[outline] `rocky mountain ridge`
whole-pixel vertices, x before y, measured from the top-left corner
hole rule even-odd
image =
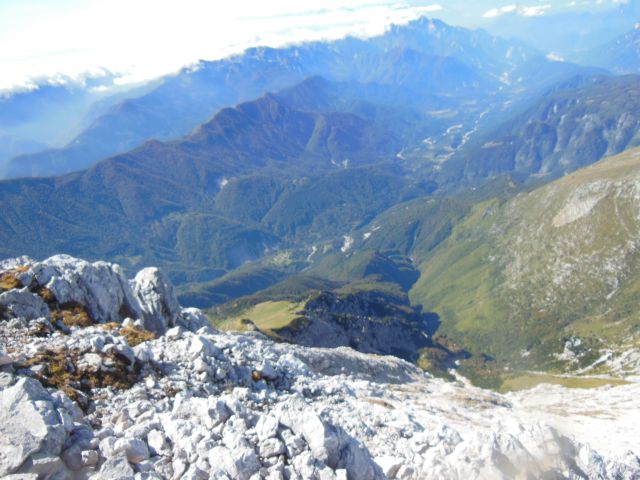
[[[229,334],[212,329],[197,309],[179,309],[170,285],[156,269],[144,270],[128,283],[117,266],[100,262],[92,264],[63,255],[39,262],[22,257],[1,263],[0,383],[0,474],[10,479],[159,479],[256,479],[510,478],[551,476],[555,478],[636,478],[640,473],[640,459],[624,443],[599,443],[596,434],[576,438],[564,424],[553,425],[553,417],[525,406],[523,398],[496,394],[435,379],[400,359],[361,354],[345,348],[329,350],[275,343],[259,334]],[[597,402],[606,396],[613,416],[597,434],[608,433],[631,439],[637,423],[625,402],[637,395],[637,383],[615,391],[595,391],[589,394]],[[547,398],[548,413],[558,407]],[[575,412],[577,423],[589,414]]]

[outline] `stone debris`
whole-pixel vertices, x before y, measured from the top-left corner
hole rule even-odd
[[[348,348],[322,349],[275,343],[257,332],[234,334],[214,331],[198,309],[180,309],[168,279],[155,269],[144,269],[129,283],[116,266],[100,262],[92,264],[61,255],[40,263],[25,258],[3,263],[5,269],[18,269],[22,287],[3,292],[4,298],[38,298],[36,284],[52,291],[58,304],[73,301],[89,310],[97,324],[60,328],[40,308],[19,310],[26,302],[4,302],[7,308],[0,326],[0,478],[85,479],[279,479],[388,479],[640,478],[640,464],[637,452],[596,450],[586,432],[579,438],[545,421],[544,411],[534,415],[517,395],[507,396],[433,378],[401,359],[361,354]],[[629,397],[639,398],[637,385],[627,386]],[[636,433],[616,424],[621,435]],[[16,322],[16,311],[29,313]],[[141,335],[148,329],[157,335]],[[42,304],[50,308],[52,298]]]

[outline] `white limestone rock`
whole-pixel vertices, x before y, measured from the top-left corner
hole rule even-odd
[[[0,390],[0,476],[16,472],[25,461],[33,454],[37,453],[59,455],[65,440],[65,431],[60,418],[54,406],[52,398],[37,381],[27,378],[20,378],[13,386]]]
[[[331,466],[336,466],[339,456],[338,448],[339,444],[338,436],[332,427],[321,420],[314,410],[307,405],[304,400],[294,397],[287,402],[279,406],[279,422],[291,429],[295,433],[303,437],[309,446],[315,457]]]
[[[210,333],[212,333],[213,329],[205,315],[200,309],[194,308],[182,308],[179,316],[177,320],[177,324],[190,331],[195,332],[204,328]]]
[[[105,262],[90,263],[67,255],[56,255],[42,262],[34,264],[26,274],[31,276],[39,285],[45,286],[52,291],[59,303],[76,302],[85,306],[93,319],[102,322],[121,322],[125,317],[133,315],[139,317],[141,313],[130,287],[119,266]]]
[[[64,475],[68,473],[61,458],[57,456],[45,454],[34,454],[31,458],[31,464],[28,469],[29,473],[38,475],[39,478],[56,478],[64,477]]]
[[[158,269],[152,267],[141,270],[131,282],[134,293],[140,305],[144,322],[145,328],[158,334],[162,334],[175,325],[176,321],[180,312],[180,308],[171,283],[164,273]]]
[[[274,415],[266,414],[260,417],[255,428],[259,440],[262,441],[275,437],[277,433],[279,425],[278,419],[273,416]]]
[[[135,472],[124,456],[115,456],[107,459],[101,467],[98,475],[91,477],[92,479],[99,480],[111,480],[115,479],[124,480],[134,480]]]
[[[286,449],[285,445],[280,439],[274,438],[268,438],[261,442],[259,446],[259,452],[261,457],[268,458],[281,455],[285,453]]]
[[[10,316],[14,318],[22,318],[28,320],[33,320],[41,318],[51,319],[50,311],[48,307],[41,297],[29,291],[28,287],[24,287],[20,289],[15,289],[0,293],[0,305],[6,307]]]
[[[143,462],[149,458],[149,452],[147,444],[139,438],[123,438],[115,442],[114,452],[117,454],[123,452],[129,462],[136,464]]]

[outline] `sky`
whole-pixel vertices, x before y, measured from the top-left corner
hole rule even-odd
[[[522,3],[498,0],[239,0],[221,2],[216,0],[0,0],[0,92],[33,88],[44,81],[51,83],[81,82],[88,77],[114,77],[117,85],[140,83],[176,71],[201,59],[214,60],[256,45],[277,46],[307,40],[338,38],[347,34],[366,36],[381,33],[390,23],[401,24],[424,15],[443,19],[450,23],[473,27],[506,14],[528,16],[547,15],[564,10],[602,8],[628,0],[528,0]]]

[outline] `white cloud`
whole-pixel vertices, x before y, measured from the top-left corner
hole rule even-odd
[[[556,53],[552,52],[547,54],[546,58],[551,61],[558,62],[563,62],[566,60],[562,56]]]
[[[527,6],[520,4],[514,4],[488,10],[483,15],[484,18],[494,18],[509,14],[515,14],[520,16],[529,17],[544,15],[547,10],[551,8],[550,4],[531,6]]]
[[[33,86],[35,78],[58,77],[63,81],[81,80],[91,72],[114,72],[119,78],[116,83],[140,82],[166,74],[202,59],[217,59],[256,45],[278,46],[296,41],[338,38],[346,34],[369,35],[380,33],[391,23],[404,23],[419,16],[443,10],[443,6],[426,1],[413,1],[409,4],[386,0],[281,0],[274,2],[259,0],[236,0],[224,3],[210,0],[61,0],[50,2],[42,0],[24,0],[11,4],[0,1],[0,90]]]

